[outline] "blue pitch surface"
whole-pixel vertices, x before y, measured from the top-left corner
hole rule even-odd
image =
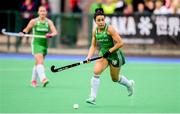
[[[143,57],[131,56],[127,56],[126,59],[127,62],[138,62],[153,63],[180,63],[180,56],[179,58],[167,57]],[[60,59],[61,60],[70,60],[81,61],[85,59],[86,57],[86,55],[47,55],[46,58],[46,60],[56,60]],[[9,53],[0,53],[0,58],[3,59],[14,59],[12,58],[21,59],[34,59],[33,56],[34,55],[29,54],[25,54]]]

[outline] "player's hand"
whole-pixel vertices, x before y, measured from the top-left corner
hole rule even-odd
[[[52,38],[52,35],[49,33],[47,33],[46,36],[46,38]]]
[[[106,58],[110,56],[111,54],[111,53],[108,49],[108,51],[104,53],[103,57]]]
[[[26,32],[19,32],[20,37],[23,37],[25,33]]]
[[[91,63],[90,62],[91,57],[86,57],[87,63]]]

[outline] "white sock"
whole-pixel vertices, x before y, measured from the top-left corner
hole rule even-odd
[[[43,64],[39,64],[36,66],[36,70],[37,72],[41,82],[44,81],[42,80],[46,78],[44,65]]]
[[[96,98],[97,92],[100,82],[99,76],[95,76],[91,78],[91,97]]]
[[[119,80],[118,83],[127,87],[130,87],[131,85],[129,81],[126,77],[122,75]]]
[[[34,66],[32,72],[32,82],[33,80],[37,81],[37,79],[38,75],[36,70],[36,66]]]

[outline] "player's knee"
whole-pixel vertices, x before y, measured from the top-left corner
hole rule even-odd
[[[36,65],[41,64],[43,64],[43,61],[36,61]]]
[[[112,76],[111,74],[111,78],[113,82],[117,82],[119,79],[119,77],[117,76]]]
[[[116,78],[112,78],[113,83],[114,82],[117,82],[119,80]]]
[[[96,70],[98,69],[94,70],[94,74],[96,75],[100,75],[101,74],[101,70]]]

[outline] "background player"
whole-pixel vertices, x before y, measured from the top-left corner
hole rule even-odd
[[[43,35],[47,37],[45,38],[33,38],[32,41],[31,45],[32,49],[32,54],[34,55],[35,61],[35,66],[33,67],[32,78],[32,85],[33,87],[37,87],[37,77],[39,76],[41,83],[42,81],[43,87],[45,87],[47,83],[48,85],[48,80],[45,74],[44,62],[44,58],[47,53],[48,44],[47,42],[47,38],[50,38],[55,36],[56,34],[57,36],[57,31],[52,21],[46,17],[47,15],[47,11],[45,7],[44,6],[40,6],[38,10],[38,15],[40,16],[31,20],[30,21],[27,26],[23,31],[23,33],[28,33],[32,28],[34,36],[35,35]],[[22,35],[23,37],[23,34]]]
[[[105,16],[102,8],[98,8],[95,13],[94,15],[94,19],[97,25],[97,26],[93,34],[91,45],[88,55],[86,59],[91,59],[97,47],[98,44],[99,48],[99,56],[103,56],[104,57],[100,59],[95,62],[94,69],[94,75],[91,79],[91,91],[90,98],[89,98],[85,101],[88,103],[95,104],[96,97],[98,88],[100,83],[100,79],[99,79],[102,72],[109,66],[110,68],[110,74],[113,82],[116,82],[127,87],[129,93],[128,94],[130,97],[133,93],[133,87],[134,81],[132,80],[128,80],[125,76],[121,75],[120,77],[120,68],[125,62],[124,56],[121,51],[120,49],[123,45],[122,39],[112,26],[106,23],[105,22]]]

